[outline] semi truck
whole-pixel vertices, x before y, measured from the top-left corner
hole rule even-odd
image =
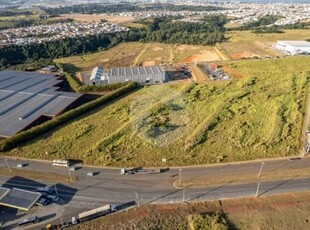
[[[158,174],[169,170],[169,168],[159,169],[151,169],[135,168],[131,169],[121,168],[121,172],[120,170],[121,175],[132,174]]]
[[[115,205],[111,204],[106,205],[102,206],[101,207],[84,212],[78,214],[78,222],[81,222],[96,218],[102,216],[103,216],[116,211],[117,210]]]

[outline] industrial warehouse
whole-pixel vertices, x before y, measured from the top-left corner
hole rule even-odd
[[[291,55],[309,54],[310,54],[310,42],[304,41],[277,41],[276,46],[276,48],[287,53]]]
[[[119,83],[131,81],[140,83],[141,84],[154,84],[163,83],[167,81],[167,77],[166,72],[163,67],[159,66],[148,66],[146,67],[127,67],[109,68],[109,72],[105,73],[103,67],[95,67],[92,72],[89,82],[90,85],[97,85],[106,84]]]
[[[5,70],[7,71],[0,71],[0,137],[9,137],[31,126],[34,122],[43,117],[53,117],[61,113],[75,101],[83,95],[81,94],[58,91],[57,85],[61,84],[63,81],[53,75],[47,74],[42,74],[30,72],[22,72]]]

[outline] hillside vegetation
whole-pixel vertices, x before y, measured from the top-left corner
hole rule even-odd
[[[22,146],[5,154],[36,158],[52,159],[59,158],[81,159],[87,164],[115,166],[144,166],[185,165],[247,160],[269,157],[298,155],[301,145],[301,133],[306,100],[308,82],[310,78],[310,57],[292,57],[287,58],[268,60],[253,60],[225,63],[225,69],[235,77],[233,81],[215,81],[197,85],[193,83],[171,84],[148,86],[112,104],[99,107],[77,119],[41,137],[26,143]],[[54,154],[46,155],[45,150]],[[167,159],[167,163],[162,163],[163,158]]]

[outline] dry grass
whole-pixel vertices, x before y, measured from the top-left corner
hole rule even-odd
[[[275,42],[279,40],[302,40],[310,38],[310,30],[308,29],[306,30],[286,30],[285,33],[275,34],[255,34],[249,31],[233,31],[228,33],[227,36],[230,39],[226,42],[221,44],[223,50],[230,58],[235,59],[261,57],[276,56],[283,55],[271,47]]]
[[[43,136],[5,154],[44,159],[48,157],[80,159],[87,164],[115,166],[138,166],[191,165],[248,160],[297,155],[301,147],[301,134],[310,68],[309,63],[309,57],[291,57],[281,59],[240,61],[224,63],[228,67],[244,77],[237,80],[227,81],[210,81],[206,84],[193,85],[189,83],[156,85],[146,87],[112,104],[97,109]],[[46,156],[42,149],[51,152],[56,152],[58,156]],[[162,163],[163,158],[167,158],[167,163]]]
[[[249,198],[229,200],[224,200],[220,202],[204,202],[185,204],[147,205],[140,208],[136,208],[129,211],[115,214],[94,220],[75,227],[74,229],[92,230],[115,229],[189,229],[188,217],[192,215],[198,214],[202,215],[216,213],[224,217],[228,223],[229,229],[238,229],[242,230],[249,229],[262,229],[266,230],[279,229],[289,229],[308,230],[310,226],[309,218],[310,214],[310,204],[309,193],[297,193],[286,195],[278,195],[256,198]]]

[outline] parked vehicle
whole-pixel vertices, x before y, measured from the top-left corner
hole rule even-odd
[[[22,226],[26,225],[40,222],[40,218],[36,216],[26,219],[23,220],[18,223],[18,226]]]
[[[46,198],[55,202],[57,202],[59,199],[59,197],[55,195],[47,195]]]
[[[42,194],[44,193],[48,194],[52,194],[52,192],[51,187],[50,189],[47,185],[46,187],[39,187],[35,190],[38,192]]]
[[[46,206],[48,203],[48,199],[44,197],[42,197],[35,203],[39,206]]]

